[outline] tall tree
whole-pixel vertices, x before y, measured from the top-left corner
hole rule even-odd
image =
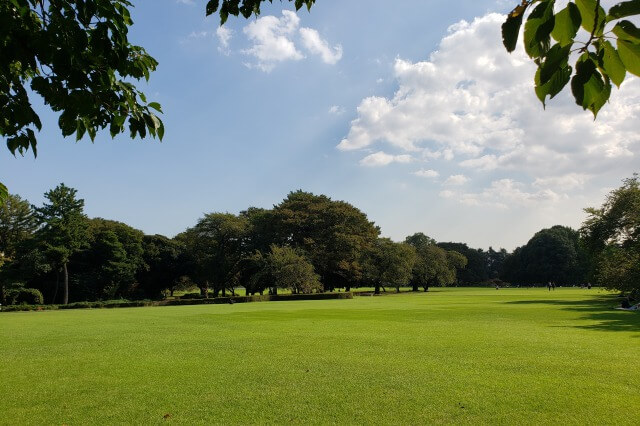
[[[387,238],[378,238],[375,245],[368,251],[363,274],[364,282],[373,285],[375,293],[379,295],[381,287],[391,286],[396,288],[397,293],[400,287],[409,283],[416,256],[416,252],[414,247],[405,243],[397,243]]]
[[[274,243],[300,249],[306,252],[327,291],[339,287],[349,288],[362,279],[362,263],[366,253],[376,242],[379,230],[361,211],[350,204],[342,201],[335,201],[324,195],[315,195],[301,190],[290,193],[281,203],[274,208],[276,236]]]
[[[586,254],[581,244],[578,232],[568,227],[556,225],[550,228],[539,231],[522,247],[515,250],[505,262],[505,279],[513,283],[518,282],[528,284],[542,284],[552,281],[562,284],[575,284],[583,282],[586,278],[585,259]]]
[[[37,221],[35,217],[31,206],[27,200],[23,200],[19,195],[8,195],[6,202],[0,206],[0,259],[4,258],[9,259],[14,257],[17,247],[24,241],[32,237],[37,227]]]
[[[190,267],[189,274],[194,282],[198,284],[203,295],[207,295],[209,286],[213,286],[214,296],[218,295],[221,290],[225,294],[226,289],[233,289],[238,280],[239,266],[245,252],[245,239],[247,234],[248,222],[246,218],[228,213],[211,213],[206,215],[193,227],[176,237],[177,241],[183,242]]]
[[[145,235],[143,238],[143,257],[145,265],[138,272],[138,278],[145,296],[153,298],[160,298],[165,290],[169,291],[171,297],[181,283],[180,279],[186,272],[184,266],[184,245],[176,240],[160,235]]]
[[[69,187],[62,183],[55,188],[45,193],[45,198],[50,201],[45,203],[40,207],[34,207],[35,214],[41,226],[37,232],[39,240],[43,241],[49,258],[63,270],[63,304],[67,304],[69,300],[69,277],[68,266],[71,256],[77,252],[86,245],[87,218],[84,213],[84,200],[76,198],[77,190]]]
[[[596,263],[595,279],[600,285],[625,292],[640,292],[640,177],[635,173],[632,178],[625,179],[621,187],[611,192],[607,197],[602,207],[585,209],[588,215],[580,230],[587,247],[593,255]]]

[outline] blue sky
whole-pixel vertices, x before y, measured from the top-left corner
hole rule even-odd
[[[356,1],[318,0],[314,9],[293,14],[289,2],[266,5],[258,19],[231,18],[221,31],[216,17],[204,18],[204,0],[158,0],[135,2],[130,40],[145,47],[161,64],[148,83],[140,82],[149,99],[162,103],[166,130],[164,141],[131,140],[124,134],[112,140],[106,131],[98,135],[94,144],[60,136],[56,115],[41,108],[44,128],[39,137],[39,155],[14,158],[6,151],[0,158],[0,181],[36,205],[42,202],[44,192],[61,182],[78,189],[89,215],[119,220],[150,233],[173,235],[193,225],[202,214],[214,211],[238,212],[249,206],[272,207],[292,190],[303,189],[353,203],[381,227],[383,235],[399,240],[419,230],[441,241],[463,241],[475,247],[513,247],[524,244],[539,229],[557,224],[577,227],[584,218],[582,207],[600,205],[606,193],[639,168],[640,141],[637,133],[640,113],[640,85],[637,78],[627,77],[623,90],[615,92],[596,122],[564,93],[543,109],[533,94],[533,67],[520,51],[506,55],[499,39],[500,15],[513,5],[504,1]]]

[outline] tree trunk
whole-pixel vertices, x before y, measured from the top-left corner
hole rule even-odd
[[[429,288],[429,286],[424,286],[424,292],[427,292]]]
[[[172,287],[170,290],[170,297],[173,297],[174,295],[174,290]]]
[[[222,296],[225,297],[226,297],[226,287],[223,287],[222,290]]]
[[[64,292],[63,303],[64,305],[68,304],[69,294],[69,279],[68,281],[69,276],[68,275],[67,262],[65,262],[64,264],[63,262],[64,282]]]
[[[273,295],[277,295],[277,287],[273,287],[272,295],[273,293]]]
[[[412,292],[413,290],[413,292],[417,292],[419,291],[418,286],[417,284],[413,284]]]
[[[345,286],[345,292],[349,292],[351,291],[351,287],[349,286]]]
[[[375,294],[380,294],[380,286],[381,285],[377,284],[375,286]]]
[[[400,291],[400,287],[398,286],[396,286],[396,293],[399,293]]]
[[[55,304],[56,299],[59,286],[59,270],[56,270],[56,281],[53,295],[51,304]]]

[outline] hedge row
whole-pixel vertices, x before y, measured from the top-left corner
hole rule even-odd
[[[349,292],[336,293],[301,294],[271,295],[237,296],[200,299],[181,299],[157,301],[144,300],[138,301],[119,300],[88,302],[77,302],[64,305],[11,305],[2,307],[2,312],[21,311],[34,311],[64,309],[112,308],[129,307],[156,306],[193,305],[208,304],[227,304],[269,301],[315,300],[342,299],[353,299],[353,293]]]

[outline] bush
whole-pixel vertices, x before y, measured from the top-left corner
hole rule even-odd
[[[43,305],[43,295],[39,290],[31,288],[20,288],[22,289],[10,290],[8,293],[6,298],[9,305],[19,305],[23,304],[30,305]]]

